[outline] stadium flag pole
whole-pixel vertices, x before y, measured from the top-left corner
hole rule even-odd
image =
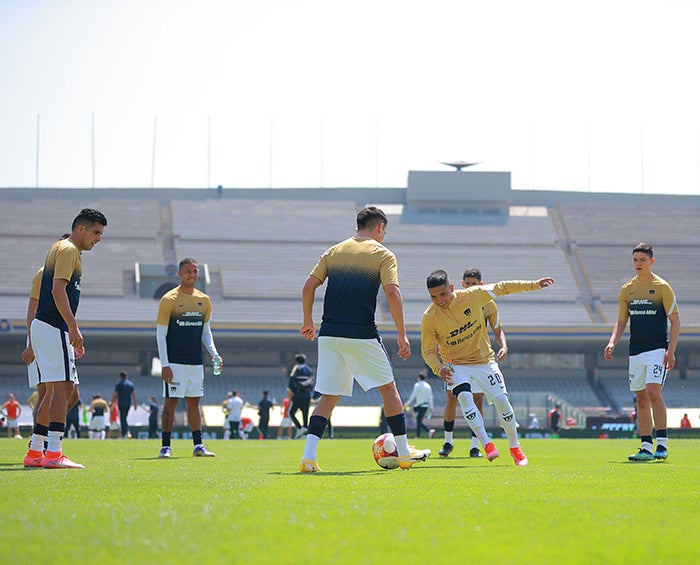
[[[155,166],[156,156],[156,150],[157,128],[157,114],[155,114],[154,117],[153,135],[152,152],[151,178],[151,188],[154,189]]]
[[[91,115],[91,161],[92,183],[92,188],[95,189],[95,128],[94,111]]]
[[[39,188],[39,167],[40,145],[40,115],[41,114],[37,113],[36,120],[36,143],[35,166],[35,188]]]

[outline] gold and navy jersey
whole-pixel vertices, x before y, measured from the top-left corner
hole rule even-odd
[[[80,297],[80,282],[82,273],[81,258],[80,252],[68,238],[54,242],[49,251],[44,266],[39,297],[39,301],[36,318],[64,331],[68,331],[68,326],[56,307],[52,292],[54,279],[68,280],[66,291],[72,313],[76,315]]]
[[[640,353],[657,349],[666,349],[668,345],[668,316],[679,312],[675,294],[670,285],[662,278],[654,274],[649,282],[642,282],[636,276],[621,287],[619,297],[619,318],[630,318],[630,334],[629,355],[636,355]]]
[[[494,360],[495,356],[487,333],[485,308],[487,310],[492,328],[498,327],[501,323],[490,319],[495,315],[497,320],[497,310],[489,305],[495,297],[516,292],[540,289],[536,281],[503,281],[493,285],[480,285],[454,291],[453,298],[447,308],[441,308],[432,303],[423,314],[421,324],[421,352],[426,363],[437,375],[443,363],[449,360],[456,365],[482,365]]]
[[[319,278],[322,282],[328,279],[324,300],[324,309],[319,336],[330,336],[360,339],[371,339],[379,337],[374,317],[379,286],[398,285],[398,271],[396,258],[393,253],[374,239],[356,236],[336,244],[324,252],[311,272],[313,276]]]
[[[191,365],[203,365],[202,344],[203,325],[210,321],[211,311],[211,302],[209,296],[195,288],[192,295],[182,293],[179,286],[164,294],[159,304],[157,324],[168,326],[166,339],[168,359],[171,363]]]
[[[89,409],[93,414],[93,416],[104,416],[105,412],[109,411],[109,406],[107,402],[102,398],[98,398],[93,400],[91,404]]]

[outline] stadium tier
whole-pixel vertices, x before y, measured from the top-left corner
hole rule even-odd
[[[572,405],[604,411],[628,409],[632,397],[626,389],[624,344],[614,366],[601,358],[616,316],[619,286],[632,277],[631,248],[641,240],[654,244],[657,260],[654,271],[672,283],[680,304],[683,332],[678,350],[679,366],[667,385],[669,401],[678,407],[687,401],[699,404],[700,356],[692,353],[700,343],[700,297],[695,291],[700,272],[700,197],[512,191],[510,213],[466,209],[421,209],[412,205],[409,189],[331,189],[235,189],[217,190],[0,189],[0,234],[9,275],[0,293],[0,397],[23,385],[24,368],[19,357],[24,344],[27,296],[32,276],[43,261],[50,242],[69,230],[72,219],[83,206],[102,210],[110,221],[99,246],[83,255],[84,272],[79,316],[89,354],[80,362],[84,393],[108,393],[119,370],[127,367],[145,393],[160,395],[159,381],[147,375],[156,350],[154,330],[157,302],[153,296],[139,297],[138,265],[161,266],[164,274],[183,256],[194,256],[206,269],[206,292],[212,297],[215,338],[227,364],[222,380],[209,379],[206,401],[218,403],[229,389],[238,388],[246,400],[254,402],[265,387],[280,401],[294,353],[302,350],[314,364],[316,346],[299,337],[301,287],[314,263],[328,246],[355,233],[355,212],[367,203],[384,207],[390,216],[385,244],[396,253],[413,355],[407,363],[395,357],[391,317],[382,293],[378,301],[377,320],[397,371],[400,392],[407,397],[421,364],[419,336],[420,317],[430,302],[424,281],[430,270],[447,269],[458,288],[464,269],[479,267],[486,282],[554,276],[558,284],[542,291],[501,297],[498,302],[513,360],[502,365],[512,394],[550,393]],[[348,405],[379,404],[378,393],[362,394],[358,389]],[[608,402],[597,386],[601,372],[613,371],[617,378],[605,380]],[[539,362],[517,360],[517,352],[537,353]],[[552,365],[552,359],[575,359],[563,369]],[[322,287],[314,310],[320,323]],[[162,281],[178,283],[169,273]]]

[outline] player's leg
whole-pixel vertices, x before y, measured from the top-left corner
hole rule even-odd
[[[445,441],[439,453],[440,457],[447,457],[453,450],[454,440],[453,436],[456,417],[456,411],[458,402],[452,391],[448,390],[446,393],[446,403],[443,414],[444,441]]]
[[[652,433],[653,425],[651,403],[646,387],[647,377],[647,366],[643,355],[636,355],[629,358],[629,381],[630,389],[635,395],[637,402],[637,420],[641,442],[641,446],[638,453],[628,456],[629,461],[649,461],[653,460],[653,442]]]
[[[470,457],[477,458],[482,456],[478,446],[479,442],[478,437],[472,432],[472,436],[470,448]],[[483,418],[483,404],[484,396],[483,392],[478,392],[474,390],[474,386],[472,383],[472,391],[474,402],[477,407]]]
[[[300,466],[301,472],[313,472],[321,470],[317,463],[317,451],[318,445],[328,424],[332,412],[340,399],[340,395],[336,395],[324,393],[319,400],[314,409],[309,421],[308,431],[305,439],[305,445]],[[291,428],[289,428],[290,434],[291,440]]]
[[[477,436],[483,445],[491,444],[491,441],[486,432],[482,416],[474,402],[469,382],[463,382],[453,388],[453,394],[455,394],[462,410],[465,420],[471,429]]]

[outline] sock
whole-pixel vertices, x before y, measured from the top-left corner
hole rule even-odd
[[[44,442],[46,442],[48,437],[48,428],[40,424],[35,424],[34,427],[29,448],[31,450],[42,452],[44,449]]]
[[[479,441],[477,436],[472,432],[471,444],[470,449],[478,448]]]
[[[444,430],[445,442],[448,443],[453,444],[453,439],[454,431],[453,433],[455,422],[454,420],[450,421],[444,420]]]
[[[402,413],[386,418],[388,426],[394,436],[396,443],[399,456],[405,456],[410,455],[410,449],[408,445],[408,440],[406,430],[405,417],[403,413]]]
[[[316,455],[317,447],[328,423],[328,419],[322,416],[312,415],[309,421],[309,428],[305,440],[305,447],[302,459],[316,460]]]
[[[656,436],[657,442],[657,447],[667,448],[667,443],[668,439],[667,434],[667,430],[657,430]]]
[[[652,437],[653,436],[650,435],[646,436],[641,436],[641,448],[651,453],[653,448],[653,442]]]
[[[195,446],[203,444],[202,443],[202,431],[200,430],[192,430],[192,439]]]
[[[64,432],[65,427],[64,423],[60,422],[50,422],[48,430],[48,444],[47,451],[52,452],[62,452],[62,440]]]
[[[485,429],[483,419],[473,400],[473,396],[471,392],[465,391],[459,392],[458,400],[464,416],[467,423],[471,429],[478,437],[482,444],[485,445],[491,441],[488,436]]]
[[[162,434],[162,446],[165,447],[169,447],[171,444],[171,432],[167,432],[163,431]]]
[[[506,433],[509,441],[509,447],[514,448],[519,445],[517,429],[517,422],[516,422],[513,409],[506,395],[502,394],[493,399],[493,403],[498,411],[502,427]]]

